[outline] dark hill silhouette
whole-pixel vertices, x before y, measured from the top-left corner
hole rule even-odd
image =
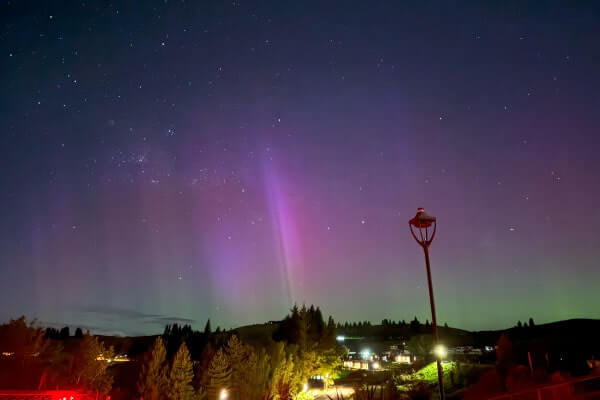
[[[496,343],[502,334],[506,334],[513,339],[534,339],[551,338],[560,343],[569,343],[573,341],[587,343],[596,348],[600,343],[597,339],[600,332],[600,320],[592,319],[571,319],[542,324],[531,327],[513,327],[501,330],[479,331],[471,332],[475,339],[477,344],[483,345],[492,343]]]
[[[572,319],[524,327],[514,327],[498,330],[471,331],[450,327],[440,326],[440,336],[449,346],[470,345],[481,347],[496,345],[501,335],[506,334],[516,344],[518,349],[533,348],[538,352],[548,353],[550,358],[561,358],[562,353],[576,354],[580,358],[600,358],[600,320],[590,319]],[[431,334],[431,327],[421,323],[418,330],[412,330],[408,324],[401,327],[387,326],[380,324],[365,326],[354,332],[353,336],[363,337],[371,341],[383,341],[403,339],[408,339],[414,335]],[[145,352],[153,342],[157,335],[136,337],[98,336],[107,346],[114,346],[116,353],[127,353],[130,357],[135,358]],[[242,326],[231,330],[247,343],[259,345],[269,341],[279,325],[280,321],[272,321],[268,323]],[[344,329],[336,329],[338,335],[347,334]]]

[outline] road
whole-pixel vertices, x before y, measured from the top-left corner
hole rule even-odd
[[[319,391],[315,393],[314,400],[330,400],[330,398],[334,400],[343,400],[341,399],[347,400],[350,395],[354,393],[354,391],[351,387],[343,386],[332,386],[326,391]]]

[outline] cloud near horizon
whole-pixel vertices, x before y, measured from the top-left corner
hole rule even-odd
[[[188,318],[150,313],[146,313],[134,310],[110,306],[95,305],[77,308],[67,317],[61,322],[51,321],[39,321],[40,325],[50,327],[61,328],[65,326],[75,329],[78,327],[96,334],[123,336],[139,336],[148,335],[148,325],[156,327],[156,334],[161,332],[163,327],[168,324],[193,324],[195,320]],[[96,323],[89,324],[85,321],[96,321]],[[97,321],[101,321],[100,325]]]

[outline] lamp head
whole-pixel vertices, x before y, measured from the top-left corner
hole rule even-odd
[[[447,353],[447,349],[444,345],[440,344],[439,344],[434,347],[434,353],[437,358],[441,359],[445,359],[447,357],[448,351]]]
[[[425,212],[424,208],[418,208],[416,215],[410,221],[409,219],[409,224],[417,228],[429,228],[432,224],[436,222],[436,217],[429,215]]]
[[[421,246],[425,248],[429,247],[435,236],[437,223],[436,221],[436,217],[429,215],[425,212],[424,208],[418,208],[416,215],[408,221],[410,230],[413,237]],[[430,228],[432,228],[430,232]]]

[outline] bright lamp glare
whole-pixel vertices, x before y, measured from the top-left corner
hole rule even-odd
[[[443,359],[447,357],[447,350],[445,346],[440,344],[437,344],[434,349],[434,353],[438,358]]]
[[[380,368],[380,364],[377,362],[373,362],[372,364],[372,368],[375,370],[379,369]]]
[[[228,393],[226,389],[221,389],[219,396],[219,400],[226,400],[228,397]]]
[[[344,342],[345,340],[345,336],[341,335],[340,335],[336,337],[337,341],[340,342]]]
[[[303,386],[303,391],[306,392],[308,391],[308,383],[304,383]]]
[[[363,350],[362,350],[360,354],[361,354],[362,358],[366,360],[370,358],[371,353],[369,349],[365,349]]]

